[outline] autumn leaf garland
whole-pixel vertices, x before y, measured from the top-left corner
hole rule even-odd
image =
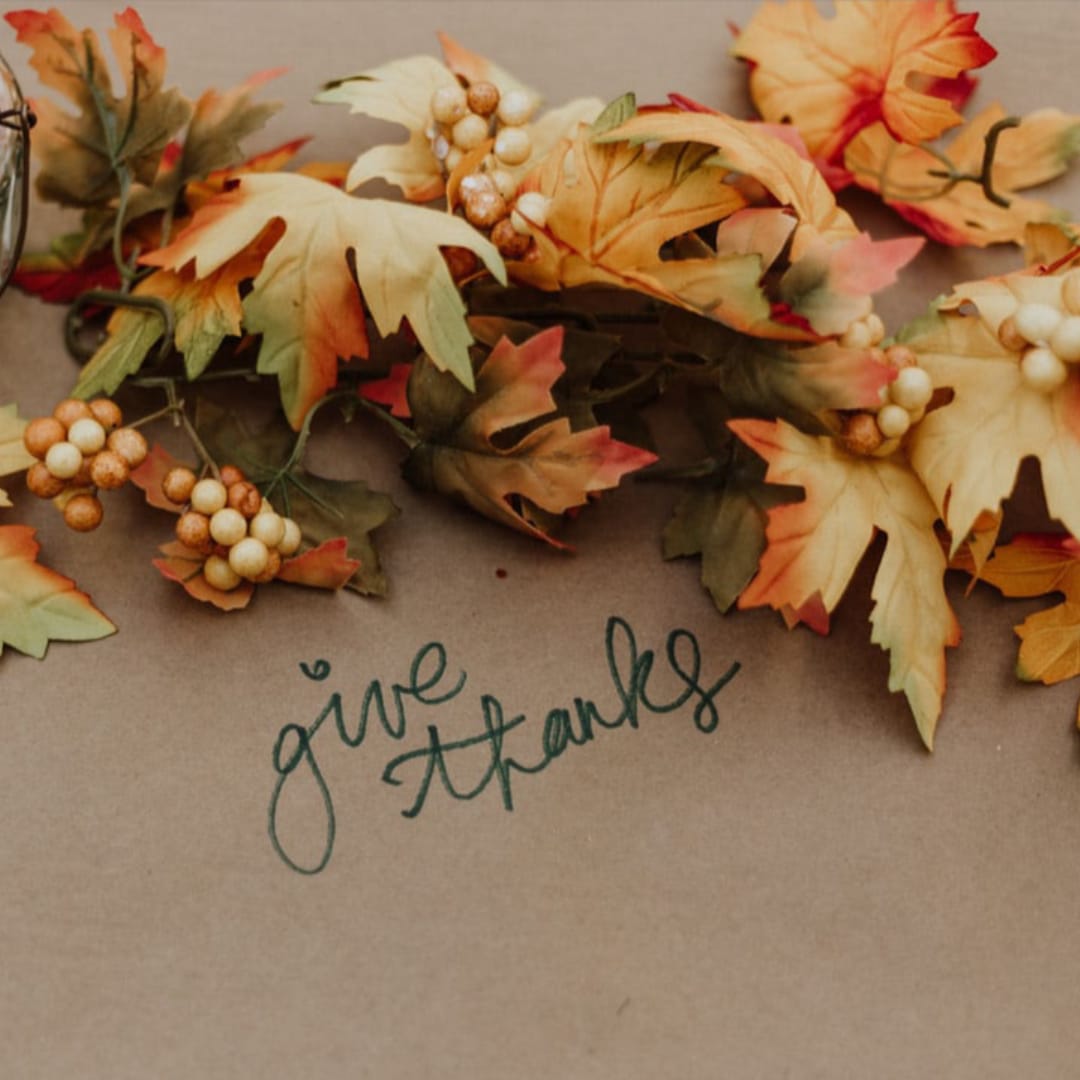
[[[560,548],[563,519],[639,469],[684,486],[662,539],[665,558],[701,557],[702,581],[719,610],[771,606],[786,623],[824,631],[876,535],[885,537],[871,590],[870,640],[889,652],[889,689],[904,694],[923,742],[932,747],[944,704],[946,655],[961,633],[943,586],[949,561],[1015,596],[1063,591],[1066,601],[1021,626],[1020,676],[1051,681],[1080,672],[1075,539],[1080,529],[1080,272],[1069,215],[1023,193],[1064,171],[1077,147],[1080,117],[1050,108],[1016,119],[994,104],[965,123],[962,111],[994,49],[952,0],[884,4],[840,0],[831,19],[803,0],[766,3],[737,35],[731,52],[749,62],[750,92],[766,124],[741,121],[675,94],[664,106],[583,98],[544,112],[538,91],[442,33],[442,60],[414,55],[327,84],[316,100],[402,125],[406,142],[363,149],[350,165],[309,164],[286,172],[300,142],[246,158],[240,143],[272,110],[253,97],[273,71],[192,100],[165,86],[165,55],[133,10],[120,15],[109,38],[126,80],[122,91],[109,85],[96,36],[77,32],[57,12],[9,14],[45,84],[77,106],[73,117],[42,107],[40,194],[83,208],[83,231],[23,265],[24,282],[59,296],[107,278],[109,237],[120,294],[105,340],[80,374],[75,393],[87,398],[135,383],[170,387],[165,413],[184,422],[207,469],[234,460],[268,501],[296,518],[304,549],[281,560],[281,580],[379,595],[386,589],[373,534],[398,511],[387,495],[310,472],[303,460],[315,413],[378,421],[402,441],[404,477],[517,531]],[[919,236],[879,241],[860,230],[835,193],[852,182],[874,192],[932,240],[952,244],[1024,243],[1045,265],[959,286],[921,318],[889,338],[873,303],[925,243]],[[208,377],[273,376],[284,415],[253,434],[234,416],[177,403]],[[994,545],[1023,458],[1037,458],[1050,511],[1072,535]],[[217,588],[206,575],[217,550],[163,544],[156,566],[195,597],[231,611],[246,607],[257,585]],[[649,405],[682,387],[705,454],[698,462],[670,461],[650,429]],[[169,461],[155,449],[136,479],[152,504],[176,511],[159,493]],[[0,465],[21,469],[17,415],[0,424]],[[376,177],[401,188],[405,203],[370,199],[361,189]],[[650,350],[636,341],[640,323],[652,322]],[[928,142],[957,128],[944,150]],[[129,117],[122,141],[109,126]]]

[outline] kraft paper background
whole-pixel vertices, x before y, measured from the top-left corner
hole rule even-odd
[[[149,565],[172,525],[131,490],[109,499],[102,530],[79,538],[18,487],[3,520],[35,524],[47,563],[77,579],[121,629],[95,645],[54,645],[43,663],[7,651],[0,662],[0,1071],[9,1077],[162,1078],[287,1077],[460,1078],[1075,1077],[1080,1057],[1080,745],[1074,727],[1077,686],[1029,687],[1014,682],[1015,624],[1039,606],[950,585],[966,639],[949,657],[949,691],[933,757],[922,750],[903,700],[886,692],[887,658],[869,640],[866,567],[825,640],[759,611],[720,618],[699,584],[697,562],[662,563],[658,538],[677,493],[632,482],[582,515],[567,535],[578,551],[565,557],[404,485],[396,447],[381,434],[352,430],[313,443],[313,464],[391,492],[404,514],[378,535],[392,591],[382,602],[283,587],[263,588],[247,613],[225,616],[193,602]],[[747,116],[743,68],[727,56],[728,21],[745,22],[754,7],[741,3],[382,3],[186,2],[142,3],[145,22],[169,53],[170,80],[191,96],[282,63],[291,69],[263,94],[286,104],[251,150],[311,133],[305,159],[351,159],[388,128],[308,101],[323,81],[436,47],[436,28],[497,59],[556,103],[583,94],[660,100],[670,89]],[[604,657],[604,625],[615,614],[632,625],[639,647],[662,651],[669,631],[685,627],[700,641],[703,677],[743,668],[717,698],[721,722],[711,735],[696,730],[690,707],[573,746],[541,775],[514,777],[512,814],[493,785],[472,802],[451,801],[436,782],[418,816],[406,818],[422,770],[414,765],[399,788],[379,779],[392,756],[424,746],[433,722],[447,741],[482,733],[481,694],[528,718],[505,747],[535,758],[546,711],[580,696],[615,701]],[[445,645],[448,673],[467,672],[466,690],[443,708],[411,708],[403,741],[374,729],[359,750],[342,745],[328,723],[313,742],[334,803],[337,832],[330,864],[315,877],[291,872],[272,850],[267,831],[274,743],[284,724],[310,724],[336,690],[353,724],[370,679],[404,682],[417,650],[432,640]],[[1002,55],[982,76],[976,105],[999,98],[1017,114],[1048,104],[1077,111],[1080,5],[986,2],[978,27]],[[48,411],[74,381],[57,309],[9,291],[0,303],[0,401],[17,400],[24,416]],[[951,283],[1018,266],[1016,253],[928,250],[878,304],[889,326],[914,315]],[[322,841],[319,792],[298,780],[288,797],[289,842],[316,849]],[[1042,518],[1036,471],[1026,471],[1013,523],[1036,526]],[[0,45],[31,96],[41,92],[11,29],[0,24]],[[106,30],[113,6],[86,1],[66,6],[74,23]],[[851,204],[878,236],[903,234],[904,226],[859,197]],[[74,222],[35,205],[30,247]],[[1080,202],[1076,177],[1048,192],[1062,206]],[[460,764],[462,782],[483,772],[483,753]],[[321,658],[332,667],[323,683],[300,671]]]

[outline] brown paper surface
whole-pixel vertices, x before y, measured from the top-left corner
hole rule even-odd
[[[44,663],[8,651],[0,662],[3,753],[0,757],[0,1028],[6,1077],[453,1077],[1074,1077],[1079,1059],[1080,789],[1075,684],[1035,688],[1014,682],[1015,624],[1038,606],[950,588],[966,639],[949,657],[949,689],[934,756],[923,752],[903,699],[886,691],[887,659],[869,640],[866,567],[825,640],[759,611],[718,617],[691,561],[661,562],[658,537],[676,495],[660,485],[628,484],[584,513],[567,534],[577,553],[566,557],[405,486],[392,440],[351,430],[313,443],[314,465],[391,492],[404,513],[378,535],[392,591],[382,602],[282,587],[263,590],[247,613],[225,616],[194,603],[149,565],[171,526],[130,491],[109,500],[104,528],[78,537],[20,490],[6,518],[35,525],[48,564],[76,578],[121,629],[91,645],[53,645]],[[350,159],[385,128],[309,100],[321,83],[402,56],[436,51],[436,28],[497,59],[556,103],[581,94],[658,100],[671,89],[745,116],[744,70],[726,56],[728,21],[745,22],[754,7],[739,3],[188,3],[142,3],[145,22],[169,53],[170,80],[192,95],[277,64],[291,67],[264,96],[286,102],[253,149],[309,132],[306,160]],[[534,776],[510,768],[469,802],[450,799],[436,774],[418,813],[425,759],[398,762],[395,787],[382,775],[395,757],[429,747],[433,725],[444,745],[484,735],[484,713],[525,720],[504,738],[503,758],[540,762],[547,711],[589,698],[609,720],[620,712],[615,680],[629,672],[628,634],[657,657],[647,690],[656,704],[678,692],[664,649],[678,628],[696,636],[703,686],[742,666],[715,699],[716,726],[691,700],[666,715],[641,705],[635,726],[601,729]],[[1080,52],[1080,5],[986,2],[978,27],[1003,55],[983,75],[976,105],[1000,98],[1015,113],[1046,105],[1077,108],[1073,65]],[[326,854],[328,794],[335,824],[332,852],[319,875],[294,873],[274,850],[268,831],[276,743],[285,725],[309,726],[339,693],[347,733],[355,733],[366,688],[433,679],[439,654],[446,669],[431,697],[464,678],[459,695],[435,706],[405,695],[405,735],[393,739],[372,716],[363,745],[347,747],[329,717],[310,742],[326,793],[306,764],[289,777],[277,808],[278,837],[286,854],[309,869]],[[0,401],[17,400],[24,416],[47,411],[73,382],[58,309],[9,291],[0,304]],[[915,314],[950,283],[1017,266],[1015,253],[928,250],[878,305],[890,326]],[[448,775],[465,792],[491,767],[490,741],[446,751]],[[1040,524],[1037,473],[1026,471],[1014,523]],[[903,234],[904,226],[856,196],[860,218],[879,236]],[[41,91],[6,25],[0,43],[31,96]],[[31,248],[72,221],[35,205]],[[73,22],[106,29],[110,4],[68,4]],[[1077,180],[1054,184],[1047,197],[1076,205]],[[689,637],[676,635],[677,654],[689,665]]]

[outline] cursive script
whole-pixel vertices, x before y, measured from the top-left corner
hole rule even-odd
[[[401,814],[414,819],[426,806],[436,778],[442,791],[454,800],[472,800],[494,786],[506,811],[514,810],[514,777],[539,774],[570,749],[592,741],[600,729],[637,728],[643,716],[688,711],[695,727],[704,734],[715,732],[721,720],[716,698],[741,668],[736,662],[713,682],[703,677],[701,651],[697,638],[687,629],[674,629],[667,635],[664,651],[665,680],[678,688],[665,700],[654,691],[658,656],[650,649],[640,650],[633,630],[626,620],[612,615],[605,623],[604,654],[614,699],[604,710],[593,700],[580,697],[549,709],[537,730],[537,748],[532,760],[522,760],[504,751],[505,735],[527,723],[525,714],[507,715],[500,700],[484,692],[476,699],[483,728],[470,737],[444,740],[436,723],[424,724],[425,744],[392,757],[383,768],[382,781],[392,786],[410,786],[413,800]],[[279,730],[271,758],[276,776],[268,811],[268,832],[275,852],[291,869],[303,874],[316,875],[328,866],[334,847],[337,826],[333,799],[314,749],[315,736],[330,719],[342,744],[353,749],[362,745],[373,722],[392,740],[403,741],[416,708],[435,709],[463,696],[469,681],[466,672],[449,673],[446,648],[439,642],[428,642],[415,653],[405,681],[386,686],[383,679],[371,679],[364,692],[354,722],[348,723],[341,694],[334,691],[313,722],[306,726],[290,722]],[[324,841],[316,857],[308,862],[286,849],[279,832],[281,798],[292,778],[305,772],[316,785],[325,817]],[[305,678],[320,683],[331,675],[331,664],[322,659],[298,665]],[[477,760],[482,764],[479,778],[464,783],[458,763],[466,759],[469,776],[476,776]]]

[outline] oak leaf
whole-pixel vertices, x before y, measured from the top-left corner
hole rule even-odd
[[[1006,201],[1003,206],[987,198],[980,184],[969,182],[950,184],[941,176],[942,156],[921,147],[901,144],[879,123],[865,129],[847,147],[844,162],[858,185],[880,195],[889,206],[936,241],[951,245],[987,246],[996,243],[1023,243],[1027,227],[1033,223],[1066,220],[1067,215],[1045,202],[1020,196],[1019,191],[1048,182],[1066,171],[1070,160],[1080,149],[1080,116],[1067,114],[1055,109],[1042,109],[1023,118],[1017,126],[1000,132],[989,176],[993,192]],[[944,152],[956,173],[972,175],[980,174],[987,133],[1007,116],[999,105],[991,105],[963,126]]]
[[[591,494],[615,487],[623,475],[656,460],[653,454],[612,439],[604,425],[572,433],[569,421],[563,417],[535,423],[557,408],[550,389],[565,369],[560,356],[563,338],[563,327],[553,327],[516,346],[503,337],[477,370],[475,393],[470,393],[423,361],[415,365],[408,389],[418,440],[405,464],[406,477],[418,487],[438,491],[461,500],[489,518],[560,548],[566,546],[552,537],[545,527],[548,515],[560,515],[587,503]],[[532,425],[520,435],[521,425]]]
[[[881,3],[870,0],[837,0],[833,19],[824,18],[812,0],[793,0],[783,3],[765,2],[731,47],[731,53],[751,63],[750,92],[758,111],[768,122],[790,122],[800,131],[812,155],[832,164],[839,161],[846,143],[862,128],[881,120],[896,139],[910,144],[932,139],[962,120],[952,101],[965,98],[973,86],[966,73],[991,61],[997,53],[975,30],[978,15],[957,13],[953,0],[915,0]]]
[[[1080,491],[1075,480],[1080,474],[1080,372],[1073,364],[1062,387],[1049,393],[1030,387],[1021,376],[1020,353],[1001,344],[999,326],[1025,302],[1061,307],[1064,264],[1054,274],[1026,271],[958,286],[930,315],[905,327],[897,338],[914,350],[936,386],[952,392],[950,403],[930,412],[908,437],[908,451],[913,468],[923,481],[950,532],[954,552],[973,529],[982,513],[999,514],[1003,500],[1013,491],[1021,462],[1029,456],[1038,459],[1048,509],[1073,535],[1080,535]]]
[[[35,158],[39,163],[37,186],[40,196],[71,206],[96,206],[119,194],[116,164],[127,168],[136,182],[151,185],[167,146],[190,116],[190,105],[176,89],[164,90],[165,52],[153,39],[132,7],[118,13],[109,37],[126,84],[124,97],[115,96],[104,54],[93,30],[78,31],[55,9],[45,12],[26,10],[10,12],[4,18],[18,32],[17,40],[33,49],[30,62],[45,85],[72,101],[77,111],[73,116],[46,99],[35,99],[34,107],[38,122],[33,137]]]
[[[34,529],[21,525],[0,525],[0,654],[6,644],[37,659],[44,657],[50,640],[83,641],[95,640],[116,633],[116,626],[94,607],[89,597],[76,588],[74,582],[37,562],[40,545],[34,540]]]
[[[729,427],[768,462],[767,482],[804,487],[806,500],[770,508],[766,534],[768,542],[758,574],[739,598],[742,609],[763,605],[800,610],[818,595],[826,611],[834,610],[877,531],[886,534],[886,543],[872,586],[871,640],[890,653],[889,690],[904,692],[925,745],[931,749],[945,689],[945,647],[957,645],[961,631],[944,592],[945,556],[933,530],[939,514],[917,478],[900,458],[857,458],[844,451],[833,438],[807,436],[782,421],[732,420]]]
[[[272,222],[281,221],[285,230],[270,251],[242,304],[244,330],[263,335],[256,370],[278,376],[283,406],[296,429],[312,405],[337,383],[338,361],[368,355],[365,302],[380,333],[388,336],[405,319],[438,368],[450,371],[468,387],[473,383],[467,349],[472,340],[464,320],[465,308],[439,249],[456,245],[474,251],[498,280],[504,280],[502,262],[494,246],[462,219],[406,204],[350,197],[329,184],[291,173],[244,175],[235,187],[203,206],[171,246],[144,257],[144,263],[176,272],[193,261],[195,281],[216,273],[243,252]]]

